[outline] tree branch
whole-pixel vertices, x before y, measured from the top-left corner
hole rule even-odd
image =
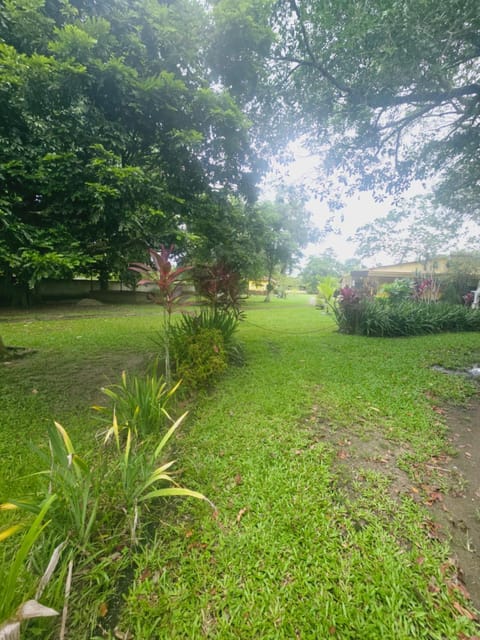
[[[290,0],[290,5],[298,20],[305,48],[310,60],[311,61],[304,61],[304,63],[315,68],[320,74],[342,93],[350,93],[351,89],[345,84],[334,77],[317,59],[311,47],[306,29],[296,0]]]
[[[413,92],[402,95],[379,94],[367,97],[357,92],[352,88],[337,80],[315,57],[306,38],[305,29],[302,22],[301,27],[306,49],[310,59],[305,59],[292,56],[280,56],[275,58],[276,61],[293,63],[297,66],[290,72],[292,73],[302,67],[309,67],[315,69],[333,86],[341,92],[348,95],[354,104],[364,104],[374,109],[385,108],[407,104],[426,103],[437,105],[467,96],[477,96],[480,100],[480,84],[474,83],[442,91],[422,92]]]
[[[450,101],[454,99],[469,96],[476,95],[480,97],[480,84],[473,83],[463,86],[444,91],[430,92],[413,92],[403,95],[384,95],[380,94],[376,96],[365,98],[365,104],[373,108],[395,106],[406,104],[424,103],[426,102],[435,104],[439,104]]]

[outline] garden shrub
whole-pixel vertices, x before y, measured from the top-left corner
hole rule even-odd
[[[350,287],[343,287],[340,291],[333,308],[336,321],[339,328],[340,332],[344,333],[353,334],[359,333],[359,326],[361,306],[361,298],[359,293],[354,289]]]
[[[386,293],[387,299],[393,303],[399,303],[407,300],[411,298],[414,290],[414,285],[412,281],[403,277],[402,279],[397,279],[393,282],[385,284],[381,287],[381,295]]]
[[[169,388],[164,377],[158,373],[159,364],[156,360],[146,375],[129,377],[125,371],[122,374],[120,383],[111,385],[101,390],[110,400],[108,406],[101,406],[95,405],[93,408],[105,416],[105,421],[110,422],[113,409],[119,422],[131,428],[144,437],[150,434],[158,434],[165,426],[171,422],[168,417],[167,407],[177,387]]]
[[[185,384],[188,388],[197,389],[207,387],[227,366],[227,355],[221,330],[210,328],[201,328],[190,335],[185,335],[184,340],[176,342],[175,355],[177,366],[177,375]]]
[[[339,301],[336,316],[340,332],[362,335],[380,337],[388,337],[430,334],[442,332],[475,331],[480,330],[480,313],[461,305],[454,305],[443,303],[432,303],[409,301],[393,304],[381,299],[365,299],[355,298],[351,295]]]
[[[219,331],[223,339],[223,344],[226,354],[228,362],[232,364],[240,365],[244,364],[244,354],[242,346],[237,339],[235,335],[239,325],[242,315],[233,310],[227,310],[215,308],[206,308],[194,314],[183,313],[177,324],[172,326],[171,331],[171,335],[172,351],[177,359],[181,355],[183,348],[183,344],[187,338],[195,335],[199,332],[206,329]]]

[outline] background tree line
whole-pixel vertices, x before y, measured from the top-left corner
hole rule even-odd
[[[0,278],[23,301],[42,278],[92,274],[105,288],[111,274],[124,276],[128,262],[144,258],[147,246],[175,243],[180,257],[204,261],[225,260],[246,276],[263,271],[264,238],[272,234],[271,224],[282,237],[278,243],[305,242],[308,223],[301,201],[294,194],[282,194],[282,211],[275,217],[254,202],[261,161],[253,143],[252,124],[227,87],[220,85],[210,64],[215,27],[204,6],[192,0],[176,0],[172,2],[108,0],[102,3],[52,0],[5,1],[0,22],[0,114]],[[280,253],[277,262],[288,263],[292,256]]]
[[[0,276],[3,285],[25,296],[41,278],[91,273],[105,286],[110,273],[122,274],[129,261],[143,259],[146,246],[175,243],[181,256],[192,261],[226,259],[246,275],[268,275],[272,261],[285,268],[308,239],[309,221],[299,194],[279,194],[276,204],[257,203],[259,180],[273,154],[279,155],[288,141],[301,137],[325,162],[316,189],[335,208],[352,189],[371,189],[379,196],[401,193],[414,180],[430,180],[434,188],[428,213],[455,232],[466,219],[479,220],[480,8],[474,0],[450,0],[440,8],[431,1],[315,2],[311,0],[148,0],[3,0],[0,18]]]

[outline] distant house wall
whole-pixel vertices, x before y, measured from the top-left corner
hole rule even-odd
[[[441,274],[448,272],[448,258],[443,256],[423,262],[419,261],[377,267],[367,270],[370,276],[378,275],[381,276],[398,278],[401,277],[415,277],[424,275]]]
[[[100,285],[98,281],[85,279],[59,280],[45,279],[38,284],[37,293],[42,297],[48,299],[65,297],[66,298],[72,297],[75,298],[87,297],[100,292]],[[109,281],[108,286],[108,292],[137,293],[145,295],[155,290],[155,285],[146,285],[138,286],[134,289],[119,281]]]
[[[251,294],[261,294],[259,295],[265,294],[266,296],[267,291],[268,279],[262,279],[257,281],[249,281],[248,286],[248,292]]]
[[[345,284],[349,284],[352,286],[363,286],[371,290],[375,289],[383,284],[389,283],[402,278],[410,278],[410,279],[431,277],[432,275],[439,276],[445,275],[448,271],[448,266],[449,258],[445,256],[440,256],[424,262],[418,261],[376,267],[368,269],[352,271],[349,277],[344,279]]]

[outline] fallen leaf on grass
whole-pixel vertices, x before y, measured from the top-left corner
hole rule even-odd
[[[446,413],[446,411],[445,410],[441,408],[436,406],[432,406],[432,410],[436,413],[440,415],[445,415]]]
[[[152,573],[150,569],[147,568],[143,570],[139,578],[140,582],[144,582],[147,579],[151,577]]]
[[[448,585],[449,590],[451,593],[454,591],[461,593],[466,600],[470,600],[470,594],[465,586],[460,582],[456,580],[455,582],[449,582]]]
[[[244,507],[245,508],[240,509],[236,517],[236,522],[239,523],[248,510],[248,508]]]
[[[443,496],[440,492],[436,491],[430,491],[432,492],[428,493],[428,498],[425,502],[426,505],[430,506],[434,504],[436,502],[440,502],[443,500]]]
[[[346,451],[342,449],[337,454],[337,458],[341,459],[339,460],[344,460],[350,457],[347,451]]]
[[[440,592],[440,588],[436,585],[433,578],[432,578],[429,583],[427,588],[430,593],[435,593],[435,594]]]
[[[197,542],[192,542],[187,546],[187,550],[197,549],[201,549],[202,550],[207,548],[208,546],[208,544],[207,543]]]
[[[427,529],[427,534],[430,539],[440,540],[442,528],[440,524],[431,520],[426,520],[424,523],[425,528]]]
[[[477,618],[476,614],[475,614],[464,607],[459,603],[454,601],[453,605],[454,609],[463,616],[466,617],[471,620],[476,620]]]
[[[242,484],[243,483],[243,479],[241,475],[237,473],[234,479],[235,483],[237,486]]]
[[[99,616],[103,618],[106,617],[106,616],[108,612],[108,605],[104,602],[100,604],[99,609]]]

